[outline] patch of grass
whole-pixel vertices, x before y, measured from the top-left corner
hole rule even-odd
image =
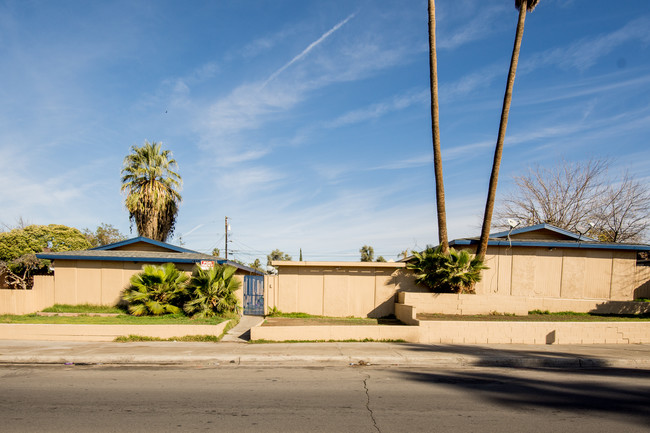
[[[538,313],[532,312],[525,316],[479,315],[453,315],[422,313],[417,315],[418,320],[431,321],[512,321],[535,322],[592,322],[615,321],[650,321],[650,314],[631,314],[609,315],[601,315],[590,313],[564,312],[552,313],[544,312]]]
[[[633,301],[635,302],[650,302],[650,298],[641,297],[643,298],[638,298]]]
[[[277,341],[261,339],[248,341],[251,344],[263,344],[286,343],[314,343],[335,342],[339,343],[350,342],[371,342],[394,343],[403,343],[407,341],[400,339],[382,339],[378,340],[366,338],[362,340],[349,339],[345,340],[289,340]]]
[[[43,312],[56,313],[98,313],[121,314],[127,314],[126,310],[119,308],[115,306],[106,306],[86,304],[77,305],[61,304],[56,304],[52,306],[42,310]]]
[[[113,341],[116,342],[126,343],[127,342],[141,342],[164,341],[196,342],[218,342],[221,338],[220,336],[210,335],[190,335],[179,337],[164,338],[144,336],[140,335],[136,335],[130,334],[132,335],[116,337]]]
[[[181,314],[177,315],[149,316],[134,316],[123,314],[113,317],[103,317],[80,315],[82,316],[39,316],[35,314],[29,314],[27,315],[0,315],[0,323],[20,323],[43,324],[89,324],[108,325],[112,324],[119,325],[125,324],[142,325],[157,325],[166,324],[189,325],[215,325],[229,319],[221,317],[194,319]]]

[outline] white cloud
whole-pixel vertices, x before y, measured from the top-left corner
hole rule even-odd
[[[426,91],[412,92],[394,97],[390,100],[378,103],[359,109],[348,112],[326,124],[329,127],[339,127],[362,122],[378,118],[390,113],[404,109],[417,104],[428,103],[429,99],[429,90]]]

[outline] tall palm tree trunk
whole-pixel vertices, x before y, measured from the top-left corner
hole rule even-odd
[[[431,107],[434,166],[436,189],[436,197],[438,228],[439,243],[444,254],[449,254],[445,204],[444,185],[443,178],[440,141],[439,120],[438,87],[436,46],[435,37],[435,0],[429,0],[428,6],[429,20],[429,51],[430,73]]]
[[[504,98],[500,123],[489,184],[488,194],[485,209],[480,240],[477,249],[476,255],[480,260],[484,260],[487,249],[495,199],[502,153],[509,113],[512,97],[512,93],[516,72],[519,57],[519,53],[524,30],[524,25],[527,7],[527,1],[523,0],[519,9],[519,17],[516,32],[516,34]]]

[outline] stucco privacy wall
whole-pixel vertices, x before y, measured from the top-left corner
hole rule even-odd
[[[605,300],[570,299],[518,296],[456,294],[421,293],[398,293],[398,303],[414,308],[415,313],[430,313],[464,315],[499,313],[526,315],[529,311],[538,310],[553,312],[571,311],[576,312],[592,312],[602,314],[637,314],[650,313],[650,303],[644,302],[617,301]]]
[[[640,296],[639,293],[647,291],[642,284],[650,278],[650,271],[645,278],[642,274],[646,269],[636,268],[636,251],[565,248],[492,246],[487,249],[486,264],[489,268],[483,272],[482,279],[476,286],[476,293],[480,294],[580,299],[632,300]]]
[[[22,290],[0,289],[0,314],[8,314],[19,315],[32,313],[48,307],[54,305],[54,277],[50,276],[34,276],[34,287],[30,290]]]
[[[272,264],[278,268],[278,275],[267,283],[266,305],[269,309],[274,307],[283,312],[296,312],[335,317],[383,317],[394,313],[395,293],[406,290],[413,291],[420,290],[414,282],[411,272],[406,272],[404,263],[350,262],[293,262],[279,261]]]
[[[63,260],[59,259],[55,261],[54,292],[54,304],[74,304],[113,305],[120,301],[122,292],[129,284],[129,280],[134,274],[141,272],[146,263],[121,261]],[[176,262],[175,266],[180,270],[190,274],[195,265]],[[243,296],[241,287],[236,293],[241,305]],[[237,274],[236,276],[243,288],[243,275]]]

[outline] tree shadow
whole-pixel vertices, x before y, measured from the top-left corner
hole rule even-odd
[[[650,425],[650,372],[645,370],[623,371],[616,369],[609,369],[606,374],[613,377],[618,376],[639,378],[632,383],[595,382],[591,380],[564,380],[565,376],[557,374],[566,372],[561,370],[553,370],[553,374],[532,376],[512,375],[505,371],[490,371],[467,370],[436,372],[399,371],[405,379],[420,382],[451,387],[471,392],[475,395],[490,402],[516,410],[525,409],[533,407],[546,409],[577,412],[583,411],[611,415],[624,416],[628,422],[645,426]]]
[[[619,376],[628,372],[633,375],[642,374],[650,375],[650,370],[631,368],[613,368],[606,358],[600,358],[586,350],[582,353],[574,351],[570,352],[563,352],[560,347],[544,346],[544,350],[535,349],[534,345],[529,349],[510,349],[503,347],[496,348],[476,345],[459,345],[400,343],[400,347],[415,351],[425,352],[448,353],[468,356],[471,361],[469,366],[480,367],[521,368],[546,370],[551,369],[559,371],[572,371],[576,368],[580,368],[585,374],[608,375],[615,370]],[[635,348],[634,344],[625,348]],[[650,356],[650,350],[646,354]]]

